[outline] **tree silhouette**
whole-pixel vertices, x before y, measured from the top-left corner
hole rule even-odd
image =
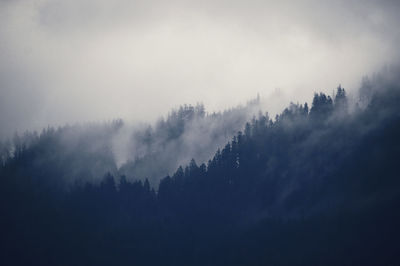
[[[74,184],[62,182],[66,175],[94,177],[94,169],[106,169],[109,162],[110,151],[107,142],[121,124],[117,122],[108,126],[49,128],[38,134],[16,135],[12,142],[1,144],[0,191],[0,265],[185,265],[395,265],[400,262],[398,248],[400,215],[396,212],[400,204],[398,162],[400,126],[399,109],[400,89],[398,85],[375,93],[366,106],[350,113],[346,91],[339,85],[334,100],[322,93],[315,94],[312,106],[292,103],[272,120],[269,115],[260,113],[252,119],[224,145],[220,146],[207,164],[188,158],[188,164],[177,167],[175,172],[161,179],[158,188],[147,179],[137,179],[122,175],[115,169],[98,180],[76,178]],[[203,105],[182,107],[153,129],[147,128],[137,136],[145,142],[144,146],[152,148],[161,133],[166,144],[184,131],[188,121],[195,121],[196,117],[206,118]],[[155,167],[158,151],[144,159]],[[67,137],[71,140],[67,147],[62,140]],[[96,145],[88,140],[97,139]]]

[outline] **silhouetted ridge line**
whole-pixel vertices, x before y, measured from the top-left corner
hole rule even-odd
[[[398,165],[400,126],[400,82],[389,72],[382,77],[364,81],[357,105],[352,106],[343,88],[339,86],[333,98],[321,93],[315,94],[311,106],[293,103],[273,119],[266,114],[260,114],[249,121],[205,163],[198,163],[193,159],[179,167],[174,173],[161,179],[157,193],[149,180],[131,180],[116,170],[107,174],[97,183],[84,179],[65,190],[59,172],[70,173],[77,158],[86,158],[90,162],[92,152],[102,151],[103,161],[96,160],[87,166],[87,173],[79,169],[80,175],[90,174],[94,167],[104,167],[110,158],[111,148],[100,141],[100,150],[83,140],[97,134],[107,136],[120,128],[122,124],[112,123],[103,130],[90,129],[71,147],[63,147],[59,136],[75,138],[74,134],[62,135],[63,131],[80,132],[73,129],[49,130],[35,138],[26,146],[16,138],[12,149],[3,149],[0,173],[0,226],[1,234],[0,264],[5,265],[25,265],[34,262],[41,265],[280,265],[391,265],[400,263],[398,243],[400,218],[397,210],[400,206],[400,184]],[[177,125],[183,121],[198,121],[191,116],[209,117],[189,107],[183,108],[171,117],[177,117]],[[175,125],[178,130],[165,139],[179,139],[185,130]],[[32,159],[44,156],[52,159],[42,162]],[[147,138],[154,140],[157,129]],[[173,150],[168,150],[171,157],[175,156]]]

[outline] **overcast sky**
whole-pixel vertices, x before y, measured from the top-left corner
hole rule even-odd
[[[400,8],[399,1],[350,1],[306,1],[206,0],[170,1],[142,0],[0,0],[0,136],[11,135],[15,130],[38,129],[46,126],[83,121],[103,121],[119,117],[127,120],[140,121],[150,120],[166,113],[170,108],[185,103],[203,102],[208,110],[217,110],[243,103],[260,93],[262,97],[268,97],[279,89],[285,100],[310,101],[314,91],[331,92],[340,83],[349,90],[357,88],[363,75],[370,74],[385,65],[395,63],[399,58],[400,26],[399,20]]]

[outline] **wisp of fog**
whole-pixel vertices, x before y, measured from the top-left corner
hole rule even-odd
[[[396,61],[398,56],[400,4],[395,0],[339,1],[318,1],[312,0],[290,1],[181,1],[73,0],[20,0],[16,1],[0,1],[0,137],[10,137],[14,132],[88,121],[106,121],[122,117],[125,121],[148,122],[185,103],[193,104],[203,102],[209,111],[219,111],[240,104],[258,94],[268,96],[278,90],[284,95],[290,95],[283,101],[273,103],[282,109],[289,101],[309,102],[314,91],[332,92],[339,82],[350,92],[358,88],[360,77]]]

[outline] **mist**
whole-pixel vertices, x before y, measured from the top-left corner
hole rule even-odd
[[[119,170],[119,175],[124,175],[130,178],[143,179],[148,178],[151,184],[157,186],[161,178],[174,173],[178,167],[188,165],[192,159],[199,164],[206,164],[213,156],[218,149],[222,149],[238,132],[244,129],[246,123],[261,113],[262,103],[258,97],[242,105],[216,113],[208,113],[203,105],[199,104],[195,106],[185,105],[171,111],[167,117],[159,119],[157,123],[140,125],[125,123],[112,140],[112,148],[115,162]]]
[[[310,265],[400,265],[399,249],[400,229],[400,183],[398,161],[400,150],[400,3],[396,0],[300,0],[296,1],[226,0],[183,1],[139,0],[0,0],[0,265],[141,265]]]
[[[314,90],[329,93],[341,83],[350,94],[358,88],[362,77],[398,60],[399,24],[400,5],[395,1],[288,1],[193,1],[102,1],[84,0],[78,1],[44,0],[20,1],[0,1],[0,137],[10,137],[15,131],[38,130],[44,127],[91,121],[107,121],[118,118],[134,123],[153,121],[170,110],[184,103],[192,105],[202,101],[210,112],[226,109],[252,98],[259,92],[263,98],[277,93],[290,96],[272,102],[277,113],[291,101],[310,102]]]

